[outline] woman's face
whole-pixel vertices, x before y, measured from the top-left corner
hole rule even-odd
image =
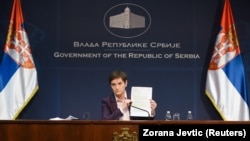
[[[113,92],[118,98],[122,98],[124,96],[127,85],[127,81],[124,82],[122,79],[123,78],[118,78],[111,81],[111,87]]]

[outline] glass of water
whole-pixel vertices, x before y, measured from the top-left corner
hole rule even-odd
[[[180,120],[180,113],[174,113],[173,118],[173,120]]]
[[[83,120],[89,120],[90,118],[90,112],[84,112],[83,115]]]

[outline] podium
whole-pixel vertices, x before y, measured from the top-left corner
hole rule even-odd
[[[89,120],[57,120],[59,121],[51,120],[0,120],[0,137],[1,141],[115,141],[115,136],[122,136],[128,134],[132,137],[136,137],[136,140],[138,141],[139,129],[140,125],[155,125],[159,126],[172,125],[197,125],[201,124],[218,125],[224,125],[228,124],[233,125],[248,125],[250,128],[250,122],[224,121],[214,121],[212,120],[208,121],[204,120],[184,121],[172,121],[150,120],[144,120],[122,121],[115,121]]]

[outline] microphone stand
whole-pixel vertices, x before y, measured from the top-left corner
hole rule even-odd
[[[148,115],[148,117],[146,118],[150,119],[151,118],[150,113],[146,110],[132,105],[129,105],[132,107],[139,110],[146,112]]]

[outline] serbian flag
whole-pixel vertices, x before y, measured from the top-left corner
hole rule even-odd
[[[221,28],[217,36],[217,37],[213,53],[208,70],[207,74],[206,85],[206,94],[207,96],[222,118],[223,120],[228,121],[244,121],[249,120],[249,107],[247,90],[245,78],[244,67],[243,63],[239,44],[236,31],[233,17],[229,0],[225,0],[223,12],[221,22]]]
[[[24,23],[21,6],[20,0],[14,0],[8,32],[3,54],[0,66],[0,119],[16,119],[24,108],[35,94],[38,90],[38,86],[37,73],[33,59],[27,35],[24,28]]]

